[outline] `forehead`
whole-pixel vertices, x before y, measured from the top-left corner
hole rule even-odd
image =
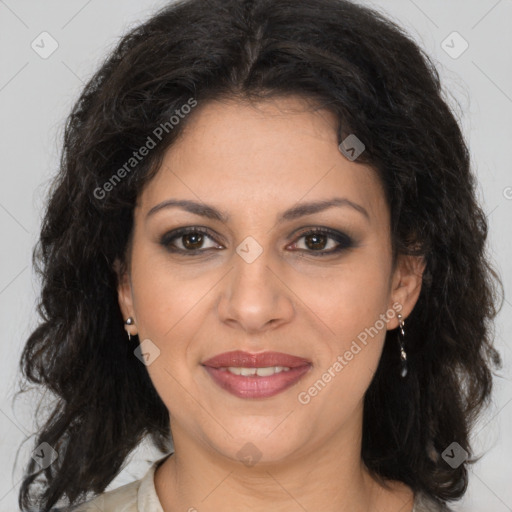
[[[213,101],[197,106],[181,136],[165,153],[161,167],[141,195],[139,203],[141,212],[146,212],[156,204],[169,198],[192,199],[219,206],[223,210],[238,210],[261,215],[265,212],[281,210],[301,201],[328,200],[335,196],[343,196],[362,205],[375,220],[386,221],[387,208],[382,187],[376,172],[368,166],[349,161],[338,150],[337,119],[331,112],[317,108],[298,96],[274,99],[254,104],[233,100]]]

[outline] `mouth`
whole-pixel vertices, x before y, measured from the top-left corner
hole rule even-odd
[[[283,353],[273,352],[265,352],[256,354],[240,351],[233,351],[220,354],[201,363],[214,382],[222,389],[240,398],[265,398],[273,396],[296,384],[310,369],[313,363],[307,359]]]

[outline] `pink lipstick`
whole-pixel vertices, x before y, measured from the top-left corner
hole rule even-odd
[[[283,391],[298,382],[301,377],[309,371],[311,364],[309,360],[288,354],[275,352],[266,352],[254,354],[238,350],[222,353],[201,363],[217,385],[234,395],[241,398],[265,398],[273,396]]]

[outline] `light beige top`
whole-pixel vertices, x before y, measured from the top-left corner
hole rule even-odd
[[[72,512],[164,512],[163,508],[157,495],[154,483],[154,473],[159,464],[163,462],[167,457],[157,460],[148,470],[144,476],[140,479],[113,490],[105,492],[99,495],[91,500],[72,509]],[[419,494],[415,496],[414,506],[412,512],[450,512],[449,508],[439,506],[432,502],[425,494]],[[194,510],[192,506],[190,510]]]

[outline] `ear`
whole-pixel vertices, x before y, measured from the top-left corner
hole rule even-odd
[[[118,301],[123,318],[125,321],[131,316],[134,320],[134,324],[130,326],[126,325],[125,326],[126,331],[133,335],[137,335],[136,321],[133,304],[132,288],[129,273],[125,265],[120,262],[117,258],[112,266],[117,276],[117,285]]]
[[[391,293],[389,307],[390,309],[393,304],[397,303],[401,305],[402,309],[398,310],[402,316],[404,320],[410,315],[418,299],[421,289],[423,273],[425,269],[426,263],[423,256],[399,255],[395,270],[392,277]],[[395,317],[388,322],[388,329],[393,329],[399,326],[399,320]]]

